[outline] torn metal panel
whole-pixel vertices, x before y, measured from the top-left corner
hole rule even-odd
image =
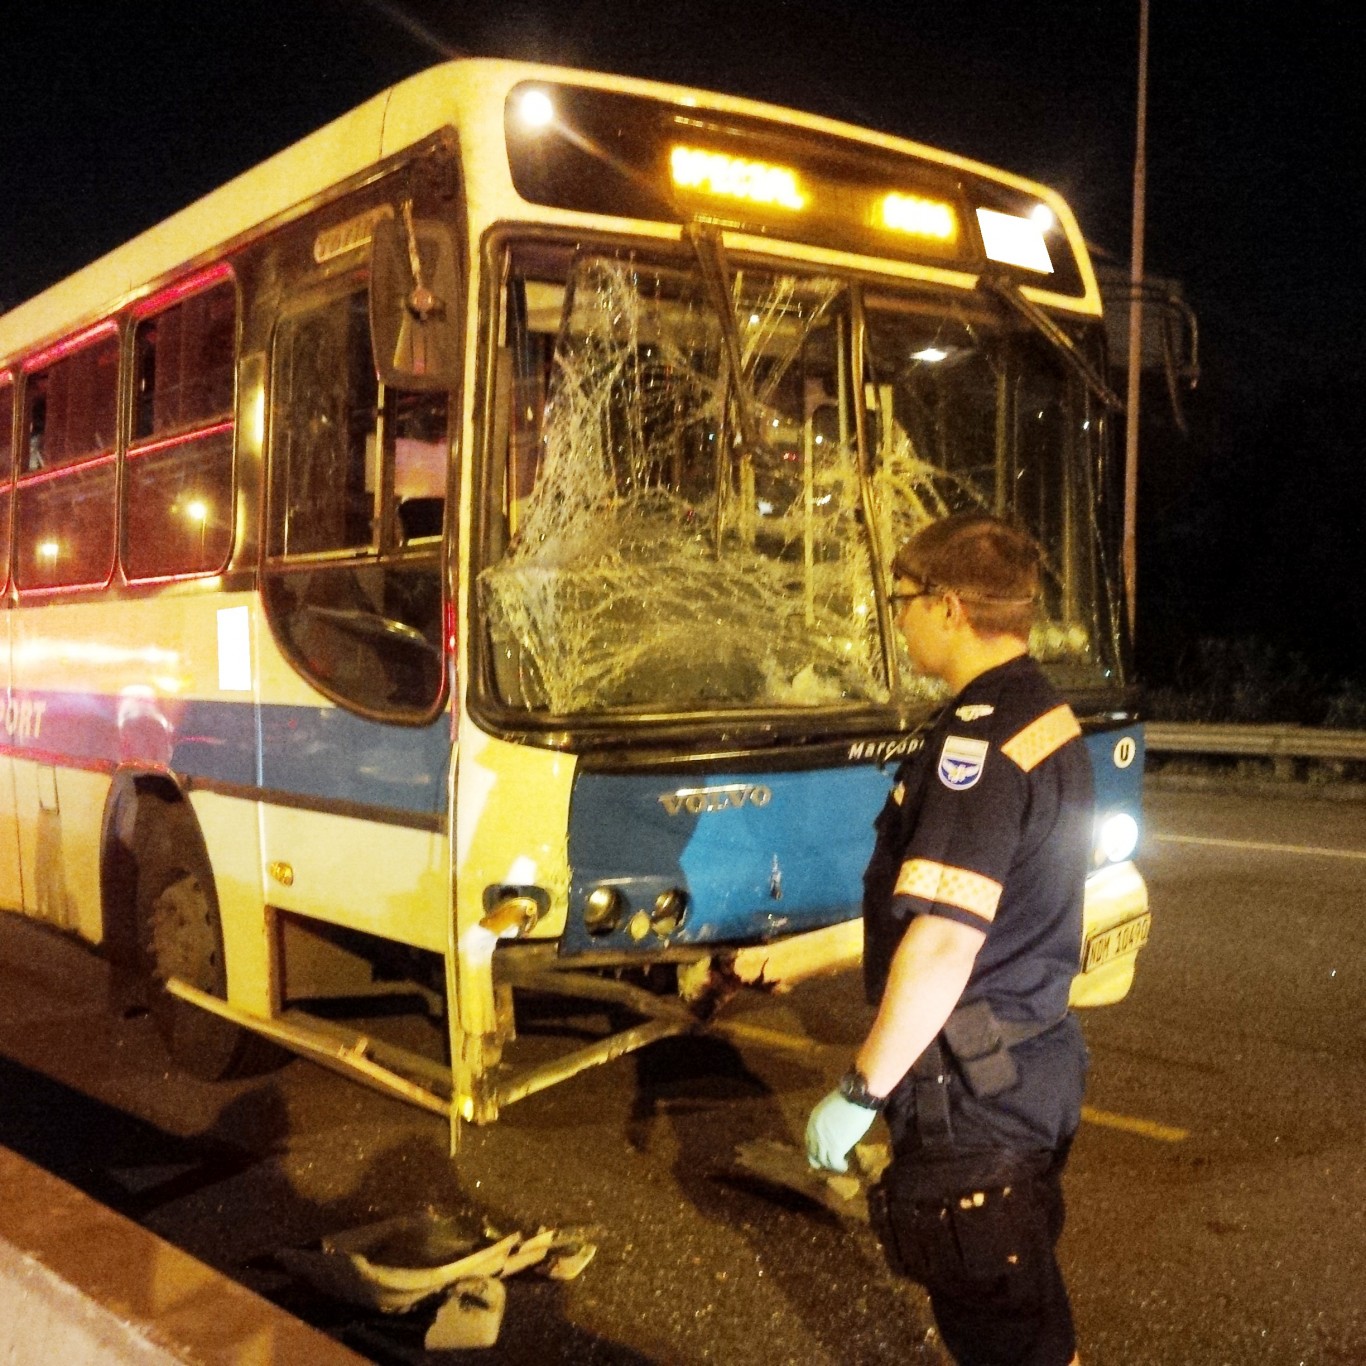
[[[276,1256],[281,1265],[325,1293],[354,1305],[387,1313],[401,1313],[461,1285],[489,1278],[505,1278],[536,1266],[555,1279],[572,1279],[589,1263],[596,1249],[584,1229],[540,1229],[532,1236],[520,1234],[472,1236],[464,1221],[427,1211],[411,1216],[398,1216],[325,1238],[318,1249],[282,1249]]]
[[[453,1285],[424,1337],[424,1347],[428,1352],[487,1348],[496,1345],[506,1305],[506,1289],[501,1278],[482,1276],[463,1279]]]

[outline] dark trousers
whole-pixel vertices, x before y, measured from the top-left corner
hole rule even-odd
[[[1077,1349],[1071,1310],[1055,1251],[1066,1217],[1061,1182],[1079,1112],[1084,1063],[1079,1033],[1071,1022],[1016,1049],[1023,1076],[1021,1086],[991,1097],[972,1096],[952,1066],[941,1068],[944,1092],[916,1095],[915,1075],[893,1093],[886,1112],[895,1155],[871,1202],[880,1237],[892,1266],[927,1289],[942,1340],[960,1366],[1067,1366]]]
[[[898,1183],[894,1165],[873,1195],[875,1225],[892,1267],[926,1288],[941,1338],[959,1366],[1067,1366],[1075,1353],[1076,1341],[1070,1306],[1055,1251],[1065,1220],[1060,1178],[1067,1147],[1054,1155],[1041,1154],[1019,1161],[1018,1172],[1007,1184],[958,1186],[952,1195],[926,1198],[922,1180]]]

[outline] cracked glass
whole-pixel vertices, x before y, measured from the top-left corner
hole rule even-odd
[[[848,290],[833,280],[753,270],[733,270],[719,298],[691,256],[659,260],[626,253],[529,251],[515,254],[507,283],[504,367],[508,460],[500,524],[507,538],[480,578],[500,693],[507,702],[561,713],[622,710],[673,712],[735,707],[804,707],[887,699],[877,626],[869,544],[863,530],[847,360]]]
[[[504,257],[491,438],[495,457],[479,592],[496,692],[504,706],[551,715],[629,714],[659,716],[738,709],[775,712],[927,703],[937,691],[914,673],[894,630],[882,635],[875,565],[927,520],[973,506],[1017,515],[1044,544],[1049,587],[1034,647],[1064,683],[1086,687],[1112,682],[1118,648],[1097,550],[1096,421],[1084,388],[1039,336],[988,299],[915,289],[875,290],[827,275],[733,262],[701,236],[674,253],[586,245],[516,244]]]

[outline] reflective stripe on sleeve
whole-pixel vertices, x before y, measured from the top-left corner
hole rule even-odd
[[[1029,772],[1068,742],[1081,734],[1080,726],[1069,706],[1063,703],[1036,719],[1001,746],[1001,751],[1025,772]]]
[[[970,870],[946,865],[915,857],[902,865],[895,888],[895,894],[915,897],[965,910],[990,922],[994,919],[1003,888],[1001,883]]]

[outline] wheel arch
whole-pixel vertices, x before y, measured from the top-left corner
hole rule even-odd
[[[111,998],[123,1008],[146,1007],[146,966],[141,946],[138,905],[138,829],[152,801],[182,806],[188,815],[205,867],[210,867],[206,845],[187,792],[174,777],[165,771],[123,768],[115,773],[105,804],[101,830],[99,864],[102,927],[101,950],[111,966]],[[216,902],[216,889],[209,889]]]

